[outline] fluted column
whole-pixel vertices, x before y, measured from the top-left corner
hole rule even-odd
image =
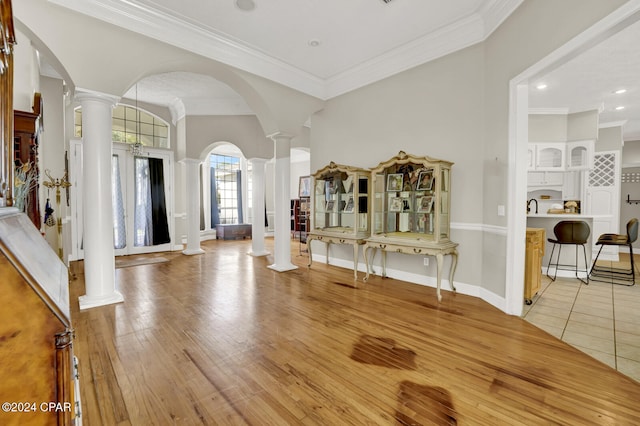
[[[118,99],[107,95],[84,91],[79,91],[76,97],[80,102],[82,110],[83,178],[83,224],[84,266],[86,294],[79,298],[80,309],[84,309],[116,303],[124,301],[122,294],[117,291],[115,285],[115,271],[112,198],[112,110]]]
[[[183,254],[188,255],[195,255],[204,253],[200,245],[200,186],[199,169],[201,161],[197,159],[186,158],[180,161],[186,168],[186,185],[185,189],[186,193],[187,227],[187,248],[183,250]]]
[[[292,136],[280,133],[270,136],[274,140],[275,148],[275,183],[274,187],[275,197],[274,252],[274,263],[268,267],[280,272],[296,269],[298,267],[291,263],[290,201],[290,152]]]
[[[270,254],[265,248],[264,240],[265,234],[264,216],[265,206],[265,171],[266,159],[254,158],[250,160],[252,165],[252,205],[253,213],[252,236],[252,249],[248,254],[255,256],[264,256]]]

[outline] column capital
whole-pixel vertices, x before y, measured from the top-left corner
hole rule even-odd
[[[87,101],[98,101],[103,102],[109,104],[113,107],[118,103],[121,98],[119,97],[87,89],[76,88],[75,99],[80,102]]]
[[[249,158],[248,161],[249,161],[253,164],[265,164],[270,161],[270,159],[258,158]]]
[[[296,136],[294,135],[282,132],[275,132],[275,133],[268,135],[267,134],[267,138],[271,139],[275,142],[282,141],[290,141]]]
[[[198,165],[203,163],[203,160],[199,159],[189,158],[184,158],[180,160],[177,162],[187,165]]]

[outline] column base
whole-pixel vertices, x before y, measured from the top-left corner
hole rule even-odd
[[[247,254],[255,257],[260,257],[270,255],[271,253],[265,250],[261,251],[251,251],[247,252]]]
[[[289,264],[277,265],[275,264],[267,266],[269,267],[267,268],[272,269],[278,272],[284,272],[297,269],[298,268],[297,266],[292,264],[293,263],[287,263]]]
[[[182,253],[186,255],[196,255],[205,253],[206,252],[202,249],[190,249],[188,248],[182,251]]]
[[[124,302],[124,299],[121,293],[115,290],[112,294],[105,296],[93,297],[85,295],[79,297],[79,306],[81,310],[97,307]]]

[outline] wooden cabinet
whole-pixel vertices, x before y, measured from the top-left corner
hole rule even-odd
[[[453,284],[453,277],[457,261],[457,243],[450,241],[451,167],[453,163],[428,157],[419,157],[407,154],[401,151],[398,155],[380,164],[372,170],[372,232],[365,245],[365,258],[367,262],[367,279],[369,274],[369,258],[367,254],[370,249],[382,251],[383,267],[383,277],[385,273],[386,251],[423,256],[435,256],[437,261],[437,284],[438,300],[441,300],[440,287],[444,255],[452,255],[452,261],[449,279],[451,288],[455,291]]]
[[[531,304],[533,297],[537,294],[541,287],[542,261],[544,255],[545,241],[545,228],[527,228],[526,235],[525,273],[525,285],[524,298],[526,304]]]
[[[0,417],[0,424],[67,425],[74,424],[77,414],[77,403],[74,391],[76,384],[75,364],[73,354],[73,334],[70,318],[68,271],[56,254],[45,241],[26,215],[12,208],[0,209],[0,274],[2,281],[0,300],[2,307],[2,320],[0,326],[0,367],[0,401],[5,402],[23,404],[21,412],[6,412],[4,404]],[[30,404],[28,413],[24,412],[26,402]]]
[[[16,167],[20,166],[29,168],[35,182],[31,187],[24,195],[24,211],[39,230],[41,226],[41,217],[39,208],[38,185],[39,172],[38,167],[38,151],[39,123],[41,103],[41,99],[37,93],[34,102],[34,113],[14,110],[14,142],[13,146],[14,158],[14,164]],[[22,184],[16,176],[14,183],[16,187],[13,195],[17,198],[21,192],[17,187]]]
[[[357,277],[357,265],[359,254],[359,246],[364,244],[364,239],[369,236],[369,212],[370,208],[369,193],[371,173],[365,169],[342,165],[332,162],[312,175],[312,183],[314,190],[312,191],[310,216],[311,220],[310,229],[308,236],[309,267],[312,261],[311,248],[311,240],[325,242],[327,249],[327,263],[329,259],[329,250],[330,244],[348,244],[353,246],[354,252],[354,277]]]

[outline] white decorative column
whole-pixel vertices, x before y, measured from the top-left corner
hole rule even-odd
[[[82,109],[83,178],[83,189],[84,266],[86,294],[79,297],[80,310],[94,307],[123,302],[125,298],[115,289],[115,272],[113,222],[112,191],[112,110],[119,98],[91,92],[79,91],[76,97],[80,102]]]
[[[280,272],[297,269],[291,262],[290,202],[290,149],[292,136],[280,133],[269,136],[274,140],[275,148],[275,183],[274,187],[275,199],[274,250],[274,264],[268,266],[270,268]]]
[[[186,168],[185,188],[187,200],[186,199],[187,219],[187,248],[183,250],[183,254],[188,255],[193,255],[205,253],[200,246],[200,185],[199,168],[202,161],[195,159],[186,158],[180,161]]]
[[[265,248],[264,242],[265,232],[264,220],[265,204],[265,171],[266,159],[254,158],[250,160],[252,164],[252,205],[253,213],[252,236],[252,249],[248,254],[258,257],[270,254]]]

